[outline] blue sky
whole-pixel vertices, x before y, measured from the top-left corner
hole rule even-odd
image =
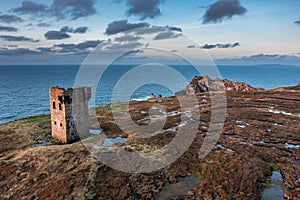
[[[13,0],[4,0],[0,6],[0,64],[66,64],[75,63],[80,64],[87,55],[98,45],[102,45],[101,48],[113,51],[116,47],[135,52],[135,58],[149,56],[141,53],[138,49],[144,47],[139,39],[147,36],[133,32],[131,28],[149,28],[149,33],[155,29],[154,39],[158,34],[166,36],[159,41],[166,39],[165,46],[175,44],[180,47],[180,40],[176,39],[184,36],[195,42],[189,46],[207,52],[217,64],[287,64],[300,65],[300,16],[299,12],[300,0],[254,0],[250,1],[242,0],[188,0],[184,1],[166,0],[38,0],[27,1]],[[116,38],[126,35],[126,40],[122,40]],[[132,31],[127,34],[120,31]]]

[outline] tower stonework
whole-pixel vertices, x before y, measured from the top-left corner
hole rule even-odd
[[[52,134],[52,138],[55,138],[65,143],[69,143],[78,140],[83,137],[87,137],[89,135],[88,112],[88,102],[91,96],[91,87],[76,87],[67,89],[56,87],[50,89],[50,104],[51,118]]]

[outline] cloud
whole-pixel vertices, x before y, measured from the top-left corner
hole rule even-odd
[[[38,23],[37,26],[42,27],[50,27],[51,25],[52,24],[44,23]]]
[[[123,56],[134,56],[138,54],[145,52],[144,51],[137,49],[138,50],[133,50],[129,51],[122,55]]]
[[[27,0],[23,1],[21,6],[16,8],[11,11],[22,14],[30,14],[32,15],[43,14],[52,16],[58,19],[58,20],[67,19],[75,20],[79,18],[86,17],[95,14],[96,12],[95,4],[97,0],[53,0],[52,6],[48,6],[43,4],[39,4],[31,1]]]
[[[164,1],[165,0],[115,0],[115,2],[120,2],[125,1],[128,7],[127,14],[129,16],[134,15],[139,16],[141,20],[145,20],[146,18],[150,18],[152,19],[157,17],[161,15],[161,11],[159,7]]]
[[[151,25],[147,23],[138,23],[132,24],[134,23],[128,23],[128,20],[121,20],[119,21],[114,21],[110,23],[106,29],[105,33],[108,35],[111,35],[130,30],[138,28],[148,27]]]
[[[31,42],[39,42],[39,40],[34,40],[34,39],[23,36],[16,36],[4,35],[0,35],[0,39],[7,41],[17,41],[24,42],[22,41]]]
[[[81,49],[95,48],[97,46],[104,41],[98,40],[90,40],[88,41],[87,41],[80,43],[76,45],[76,48]]]
[[[83,34],[87,32],[88,28],[89,27],[79,27],[75,29],[71,27],[67,26],[65,26],[61,28],[60,31],[60,32],[67,33],[78,33]]]
[[[47,6],[43,4],[39,4],[34,2],[25,0],[24,2],[23,0],[21,7],[16,7],[18,8],[13,9],[13,12],[15,12],[23,14],[35,14],[42,13],[46,12],[48,7]]]
[[[300,57],[289,55],[273,54],[256,54],[258,55],[254,55],[242,57],[242,59],[276,59],[291,58],[298,58]]]
[[[202,23],[204,24],[211,23],[216,23],[221,22],[225,19],[231,18],[232,17],[236,15],[242,15],[246,13],[247,12],[246,8],[242,7],[239,0],[218,0],[218,1],[210,5],[206,11],[206,13],[204,14]]]
[[[14,15],[4,14],[2,15],[0,15],[0,22],[7,23],[17,23],[25,21],[23,19],[19,17]]]
[[[197,46],[195,45],[188,45],[187,48],[197,48]]]
[[[104,41],[98,40],[89,40],[76,44],[71,43],[69,44],[62,43],[60,44],[56,44],[51,47],[41,47],[36,50],[38,50],[43,53],[66,53],[77,54],[81,53],[84,54],[89,53],[89,50],[96,47],[98,45]]]
[[[45,35],[44,35],[47,40],[59,40],[66,39],[72,37],[68,34],[63,32],[57,31],[47,31],[49,32],[45,33]]]
[[[289,54],[258,54],[254,55],[241,57],[229,58],[219,59],[215,59],[216,63],[225,65],[230,64],[241,65],[239,64],[256,65],[271,64],[290,65],[296,65],[298,66],[300,61],[300,57],[295,55]]]
[[[60,32],[67,33],[71,33],[75,30],[74,29],[68,26],[65,26],[61,28],[60,31]]]
[[[114,43],[110,45],[107,45],[105,48],[105,50],[121,50],[119,49],[126,50],[131,50],[136,48],[142,46],[142,44],[138,42],[131,42],[127,43]]]
[[[228,48],[232,48],[240,46],[239,42],[234,43],[220,44],[206,44],[200,48],[204,49],[208,49],[221,48],[226,48],[224,49]]]
[[[141,38],[140,36],[136,36],[128,34],[124,35],[120,37],[115,38],[115,41],[118,42],[128,42],[140,40]]]
[[[0,24],[0,31],[16,32],[18,31],[18,29],[14,27],[6,26],[1,26]]]
[[[89,27],[80,27],[76,28],[73,32],[74,33],[81,33],[82,34],[87,32],[88,28]]]
[[[95,14],[96,10],[95,6],[96,0],[54,0],[54,1],[52,5],[49,10],[50,13],[55,16],[59,19],[68,19],[75,20],[79,18],[90,16]]]
[[[298,25],[300,25],[300,21],[295,21],[294,23]]]
[[[166,28],[173,31],[182,32],[182,29],[178,27],[170,26],[169,27],[168,25],[164,27]]]
[[[168,26],[152,26],[148,23],[128,23],[128,20],[121,20],[119,21],[114,21],[108,24],[108,25],[105,32],[108,35],[119,34],[117,33],[125,32],[127,31],[132,32],[138,35],[151,34],[158,33],[166,30],[167,29],[171,31],[182,32],[182,28],[166,25]]]
[[[174,32],[168,31],[166,32],[162,32],[155,36],[153,40],[160,40],[167,39],[176,38],[182,35],[180,34],[175,34]]]
[[[0,49],[0,55],[9,56],[24,55],[36,55],[40,54],[40,52],[28,49],[29,48],[19,48],[17,49],[10,49],[12,50],[4,49]]]
[[[56,51],[51,47],[40,47],[36,49],[41,53],[52,53]]]

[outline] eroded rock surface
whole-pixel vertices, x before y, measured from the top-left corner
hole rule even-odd
[[[124,132],[116,125],[111,112],[111,106],[104,106],[97,109],[99,123],[104,133],[111,137],[128,137],[129,141],[112,145],[130,152],[137,152],[150,153],[158,151],[168,145],[176,135],[179,126],[184,126],[181,116],[188,116],[198,109],[201,115],[196,120],[199,126],[192,144],[180,158],[170,165],[152,173],[127,173],[115,170],[95,159],[86,149],[81,142],[65,145],[60,145],[48,138],[51,126],[49,116],[31,118],[14,121],[0,126],[0,199],[125,199],[153,199],[159,196],[165,185],[177,183],[184,177],[194,176],[199,178],[199,183],[194,186],[185,194],[181,194],[173,199],[260,199],[262,191],[269,184],[273,170],[282,173],[285,197],[291,199],[300,199],[300,105],[300,88],[296,86],[277,90],[265,91],[255,90],[251,92],[227,92],[227,113],[222,133],[216,145],[204,159],[199,159],[199,150],[207,134],[211,115],[210,96],[207,92],[198,94],[199,105],[190,105],[190,112],[183,112],[176,98],[166,98],[130,103],[130,111],[131,117],[137,124],[145,126],[152,120],[160,120],[159,114],[164,115],[167,119],[162,130],[148,138],[138,138]],[[38,140],[52,141],[52,145],[39,147],[35,146]],[[155,117],[148,116],[150,108],[156,110]],[[119,103],[120,112],[125,112]],[[91,128],[96,128],[97,124],[91,124]],[[158,104],[165,109],[161,110]],[[160,195],[165,197],[165,192]]]

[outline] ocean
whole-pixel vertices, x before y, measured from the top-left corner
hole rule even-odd
[[[76,65],[31,65],[17,66],[11,65],[7,66],[3,65],[0,68],[0,124],[30,116],[49,114],[49,88],[57,86],[67,88],[73,86],[78,70],[80,66]],[[259,87],[269,89],[284,86],[288,86],[300,84],[300,67],[296,66],[267,65],[257,66],[218,66],[222,78],[225,78],[234,81],[238,81],[245,82],[254,87]],[[96,106],[111,103],[111,98],[112,90],[122,75],[135,67],[128,65],[121,66],[111,66],[105,73],[98,84],[95,101]],[[169,96],[173,94],[171,90],[165,87],[160,86],[156,84],[148,84],[141,87],[132,94],[131,99],[136,100],[144,99],[148,98],[151,93],[158,95]],[[197,74],[196,70],[190,66],[171,66],[181,74],[189,81]],[[169,74],[159,74],[164,80]]]

